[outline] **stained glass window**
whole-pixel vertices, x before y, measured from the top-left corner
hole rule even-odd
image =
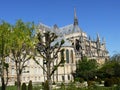
[[[66,62],[69,63],[69,50],[66,50]]]
[[[71,63],[74,63],[73,58],[73,50],[71,50]]]

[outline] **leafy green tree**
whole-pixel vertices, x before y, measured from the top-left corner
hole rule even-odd
[[[38,42],[36,46],[37,51],[39,52],[40,56],[42,56],[42,57],[44,61],[44,65],[45,63],[46,67],[44,67],[41,65],[40,64],[37,60],[35,60],[37,64],[41,66],[42,70],[43,69],[47,76],[47,80],[49,89],[47,90],[51,90],[52,87],[51,86],[52,84],[51,77],[57,69],[63,62],[64,64],[64,59],[63,55],[60,61],[61,62],[57,61],[59,62],[54,65],[52,65],[54,61],[55,62],[56,61],[58,57],[58,53],[61,53],[59,52],[63,53],[65,51],[61,48],[64,43],[64,40],[62,40],[59,42],[55,42],[55,39],[57,39],[57,35],[54,33],[47,31],[44,33],[38,33]]]
[[[119,54],[114,54],[111,58],[111,60],[114,65],[113,67],[114,71],[114,76],[116,77],[120,77],[120,54],[118,53]]]
[[[105,86],[110,86],[115,84],[118,85],[120,84],[120,54],[116,54],[112,56],[109,61],[107,61],[99,70],[98,68],[97,75],[98,77],[104,80],[105,80],[105,84],[104,82]]]
[[[11,41],[10,48],[11,46],[11,61],[12,59],[15,63],[17,78],[17,90],[20,90],[21,86],[21,78],[22,72],[25,67],[27,67],[27,66],[26,62],[30,60],[31,59],[33,55],[32,51],[34,47],[32,46],[34,46],[33,43],[34,45],[33,39],[34,41],[33,37],[34,39],[33,31],[34,33],[34,24],[29,22],[26,23],[21,20],[18,20],[15,25],[12,26]]]
[[[79,78],[80,77],[84,79],[85,80],[89,80],[95,78],[96,74],[96,72],[98,65],[96,60],[92,59],[88,60],[87,57],[84,57],[80,60],[79,60],[76,71],[76,77]]]
[[[8,23],[4,21],[3,20],[0,24],[0,73],[2,86],[2,90],[6,90],[6,88],[8,81],[8,69],[9,65],[5,62],[6,57],[9,56],[10,50],[9,44],[10,42],[10,34],[11,30],[10,32],[11,25]],[[6,74],[5,72],[6,70]]]
[[[105,63],[98,71],[98,77],[103,78],[109,78],[116,77],[120,77],[120,63],[119,62],[115,60],[116,61],[112,60],[110,61]]]
[[[114,66],[114,64],[110,62],[106,62],[97,72],[97,76],[100,78],[104,79],[105,78],[109,78],[113,76],[114,75],[114,71],[112,67]]]

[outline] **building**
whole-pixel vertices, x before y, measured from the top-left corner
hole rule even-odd
[[[79,26],[78,23],[78,19],[76,14],[76,10],[74,10],[74,20],[73,24],[72,24],[59,28],[56,24],[52,27],[46,26],[48,25],[41,24],[40,23],[39,28],[41,32],[47,30],[45,31],[50,31],[55,33],[59,36],[58,40],[59,39],[61,38],[65,40],[65,42],[64,46],[66,46],[70,48],[73,48],[74,49],[75,57],[76,61],[80,60],[83,56],[86,56],[91,59],[96,59],[100,64],[105,63],[103,62],[109,58],[109,54],[107,49],[106,48],[106,43],[104,38],[103,37],[101,41],[100,38],[99,34],[97,34],[97,36],[95,40],[91,39],[91,37],[90,36],[86,36],[88,35],[84,32],[82,30]]]
[[[64,39],[65,42],[63,46],[61,47],[65,49],[64,56],[66,61],[64,65],[64,66],[59,67],[52,77],[52,80],[56,82],[69,82],[73,80],[73,78],[72,73],[75,72],[76,68],[76,64],[79,59],[80,61],[83,56],[86,56],[91,59],[96,59],[99,64],[103,64],[109,57],[109,54],[106,48],[106,43],[104,39],[100,40],[99,34],[97,34],[97,36],[96,40],[94,40],[89,37],[88,37],[86,33],[82,31],[78,24],[78,19],[76,13],[76,11],[74,11],[74,20],[73,24],[68,25],[64,27],[59,28],[56,24],[52,27],[46,26],[48,25],[40,24],[39,24],[38,28],[40,32],[49,31],[53,32],[59,37],[54,42],[59,41],[62,39]],[[46,75],[42,68],[35,63],[34,60],[31,60],[26,63],[29,66],[24,69],[24,70],[21,78],[22,82],[26,82],[27,84],[31,79],[33,83],[37,83],[44,82],[46,79]],[[6,59],[6,62],[10,63],[9,76],[9,85],[13,85],[15,83],[16,79],[15,67],[14,62],[12,62],[8,56]],[[43,59],[42,57],[38,57],[40,58],[37,58],[39,62],[43,67],[44,65]],[[58,60],[55,60],[57,61],[52,64],[54,64],[60,61],[61,56],[59,52],[58,56]]]

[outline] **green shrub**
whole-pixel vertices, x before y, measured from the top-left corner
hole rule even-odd
[[[71,84],[70,82],[66,88],[63,89],[70,90],[76,90],[76,88],[75,83],[71,82]]]
[[[83,78],[79,78],[79,82],[82,83],[84,82],[84,79]]]
[[[102,80],[99,78],[98,78],[94,80],[100,84],[102,84]]]
[[[17,86],[17,81],[15,81],[15,86]]]
[[[115,83],[111,80],[113,79],[107,79],[109,78],[105,79],[104,84],[104,86],[109,87],[113,85]]]
[[[28,90],[33,90],[32,81],[30,79],[28,86]]]
[[[95,81],[87,81],[88,86],[94,86],[95,85]]]
[[[116,84],[120,86],[120,78],[118,76],[117,78],[117,83]]]
[[[114,84],[120,85],[120,78],[119,77],[115,77],[111,79],[114,81]]]
[[[112,77],[111,79],[113,82],[113,84],[117,84],[118,81],[116,77]]]
[[[81,83],[84,82],[84,79],[82,78],[75,78],[75,82],[76,81]]]
[[[26,88],[26,84],[24,82],[22,85],[22,90],[28,90]]]
[[[61,83],[61,89],[65,90],[65,86],[64,83]]]
[[[56,84],[54,80],[52,84],[53,85],[55,85]]]
[[[79,77],[75,78],[75,82],[79,82],[79,78],[77,78]]]

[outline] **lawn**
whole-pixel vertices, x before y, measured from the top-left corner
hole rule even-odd
[[[120,86],[107,87],[99,86],[94,86],[83,88],[77,88],[73,86],[68,86],[66,87],[62,87],[58,89],[52,89],[55,90],[120,90]],[[7,90],[17,90],[15,86],[9,86],[8,85]],[[34,86],[33,90],[41,90],[39,89],[43,90],[41,88],[43,87],[38,86]]]
[[[17,87],[15,86],[7,86],[7,89],[5,90],[17,90]],[[39,90],[43,87],[39,86],[35,86],[34,85],[33,90]],[[1,89],[0,88],[0,90],[1,90]]]

